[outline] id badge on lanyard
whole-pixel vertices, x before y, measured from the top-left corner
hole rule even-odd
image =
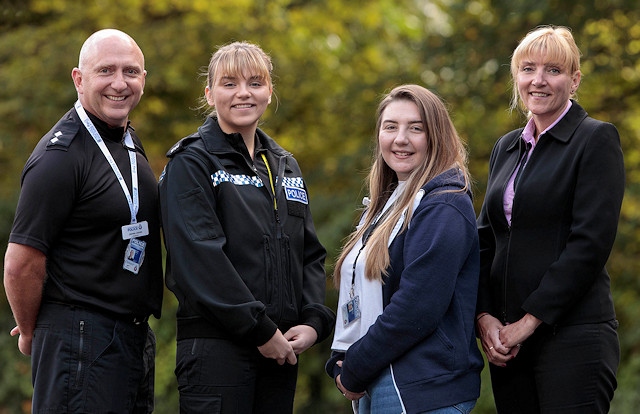
[[[117,178],[129,205],[129,209],[131,214],[131,222],[121,228],[123,240],[130,240],[125,250],[123,268],[137,275],[143,262],[145,253],[146,242],[138,239],[149,234],[148,221],[137,222],[136,216],[139,208],[138,185],[137,163],[135,151],[128,148],[135,148],[130,134],[127,130],[124,140],[128,149],[131,168],[132,195],[130,193],[128,187],[114,159],[109,150],[79,101],[75,102],[74,106],[81,120],[102,152]]]
[[[343,304],[341,309],[343,322],[343,326],[346,327],[361,318],[361,310],[359,296],[355,294],[356,270],[357,262],[360,255],[365,248],[370,237],[373,232],[380,223],[384,221],[391,210],[391,206],[378,215],[370,226],[364,231],[362,238],[362,244],[355,257],[352,268],[352,275],[351,286],[349,294],[349,301]]]

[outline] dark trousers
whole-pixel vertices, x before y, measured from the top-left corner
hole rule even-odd
[[[225,339],[197,338],[179,340],[177,345],[176,364],[176,372],[180,397],[180,414],[283,414],[292,413],[296,385],[298,365],[285,364],[281,366],[274,360],[264,358],[254,346],[241,346]]]
[[[497,411],[501,414],[520,414],[557,413],[596,414],[607,413],[617,385],[616,374],[620,359],[620,352],[617,331],[617,320],[604,323],[579,325],[552,328],[548,327],[541,328],[523,344],[519,354],[503,368],[490,364],[491,379]]]
[[[32,344],[32,378],[34,389],[32,405],[32,413],[88,413],[147,414],[153,410],[153,373],[155,350],[155,339],[151,330],[146,322],[140,324],[114,319],[90,310],[58,304],[42,304]]]

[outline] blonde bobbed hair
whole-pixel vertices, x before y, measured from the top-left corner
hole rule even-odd
[[[555,64],[564,69],[571,75],[580,70],[580,64],[581,52],[576,44],[570,29],[562,26],[540,26],[527,34],[520,42],[514,51],[511,60],[510,68],[513,86],[512,98],[510,107],[513,110],[519,107],[524,113],[528,112],[519,95],[516,79],[522,62],[530,60],[536,57],[543,57],[545,61]]]

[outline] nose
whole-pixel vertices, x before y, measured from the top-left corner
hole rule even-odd
[[[251,93],[248,86],[242,83],[240,83],[237,91],[237,95],[240,96],[245,97],[250,95]]]
[[[403,145],[407,143],[408,143],[408,129],[405,127],[400,127],[394,139],[394,142],[398,145]]]
[[[541,86],[545,84],[546,84],[546,79],[545,72],[544,68],[542,68],[535,71],[532,83],[535,86]]]
[[[126,83],[124,74],[120,71],[116,71],[112,80],[111,85],[112,88],[117,91],[121,91],[127,88],[127,83]]]

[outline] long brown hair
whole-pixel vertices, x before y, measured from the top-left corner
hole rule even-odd
[[[333,275],[336,288],[340,283],[340,271],[346,256],[382,210],[398,183],[397,174],[387,165],[382,156],[378,138],[380,131],[383,112],[391,102],[406,100],[414,103],[418,108],[426,134],[427,150],[425,161],[412,172],[407,180],[405,189],[382,223],[376,227],[367,243],[368,252],[365,267],[366,277],[371,280],[381,280],[386,273],[390,262],[388,247],[388,241],[398,220],[406,210],[406,216],[401,231],[406,230],[411,219],[413,201],[423,185],[440,174],[452,168],[458,168],[464,178],[465,186],[459,191],[468,191],[470,184],[470,179],[467,164],[467,151],[452,122],[444,104],[438,96],[422,86],[409,84],[396,87],[381,100],[376,113],[375,146],[373,163],[367,179],[371,202],[366,212],[362,225],[351,233],[342,249],[334,269]]]

